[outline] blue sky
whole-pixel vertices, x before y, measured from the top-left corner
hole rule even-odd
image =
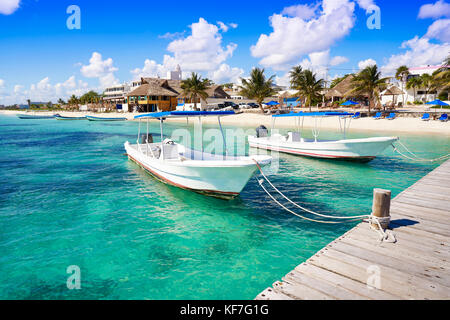
[[[253,66],[265,66],[268,75],[276,74],[280,83],[285,82],[288,68],[299,63],[322,74],[328,65],[330,78],[357,70],[361,61],[373,60],[388,73],[400,62],[412,64],[435,64],[449,53],[448,25],[449,7],[445,1],[328,0],[306,1],[210,1],[144,1],[130,0],[126,1],[44,0],[0,0],[0,104],[11,102],[15,99],[23,100],[27,95],[35,99],[78,93],[91,88],[98,89],[107,84],[128,81],[141,75],[163,74],[177,63],[181,64],[184,71],[197,71],[219,82],[236,80],[240,76],[246,76]],[[381,10],[381,30],[368,30],[366,23],[368,16],[365,7],[375,3]],[[66,25],[68,5],[77,4],[81,10],[81,30],[69,30]],[[325,16],[324,1],[341,8],[339,14]],[[191,26],[198,23],[200,38],[188,39],[193,30]],[[278,29],[270,25],[269,17],[280,15]],[[17,10],[7,8],[6,2],[20,2]],[[310,23],[304,33],[300,18]],[[269,35],[267,42],[259,41],[261,34]],[[401,47],[403,42],[415,39],[409,46]],[[429,5],[421,16],[419,15],[422,5]],[[300,16],[285,8],[297,8]],[[198,45],[201,52],[193,52],[191,48]],[[312,10],[310,15],[304,16],[308,8]],[[168,33],[173,34],[173,38],[163,37]],[[95,60],[90,62],[94,53],[98,53]],[[146,58],[149,62],[148,68],[144,67]],[[332,26],[335,21],[342,29]],[[325,25],[313,27],[323,22],[328,21]],[[221,29],[219,21],[227,26]],[[318,53],[315,58],[308,55]],[[430,31],[431,24],[437,25]],[[57,83],[60,89],[55,93]]]

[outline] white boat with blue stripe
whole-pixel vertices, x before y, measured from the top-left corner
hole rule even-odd
[[[328,159],[334,159],[363,162],[368,162],[374,159],[388,147],[398,140],[398,137],[378,137],[358,139],[346,139],[346,133],[352,119],[355,115],[353,113],[333,112],[319,112],[305,113],[302,112],[298,113],[292,113],[272,116],[272,134],[269,136],[268,130],[262,126],[258,128],[256,136],[249,136],[248,140],[251,147],[308,157]],[[338,117],[341,130],[343,133],[343,139],[330,141],[318,140],[319,130],[317,125],[318,121],[321,117]],[[276,119],[282,119],[288,117],[295,117],[296,130],[284,135],[273,133]],[[312,131],[315,139],[306,139],[302,137],[303,126],[305,117],[313,117],[315,120],[315,125]]]
[[[231,199],[239,195],[255,172],[258,170],[258,166],[264,166],[270,164],[273,159],[269,156],[262,155],[248,156],[239,156],[219,155],[203,152],[203,143],[201,150],[194,150],[168,139],[164,139],[163,132],[163,121],[168,118],[198,118],[200,125],[202,117],[211,116],[217,117],[222,134],[225,150],[226,143],[220,120],[221,117],[234,114],[234,111],[172,111],[146,114],[137,116],[134,119],[147,120],[147,133],[141,136],[141,120],[139,126],[138,138],[135,144],[125,142],[125,149],[130,160],[135,162],[158,179],[168,184],[218,198]],[[152,135],[148,131],[148,123],[149,119],[156,119],[160,121],[160,130],[161,142],[154,143]]]

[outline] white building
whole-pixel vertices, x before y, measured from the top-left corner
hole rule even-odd
[[[426,88],[406,89],[406,82],[410,79],[414,77],[419,77],[425,74],[431,75],[437,70],[444,66],[429,66],[415,67],[409,69],[409,74],[406,81],[395,81],[391,83],[394,84],[404,92],[404,95],[400,95],[395,97],[396,104],[404,101],[405,104],[410,103],[414,103],[414,101],[419,101],[425,103],[432,100],[437,99],[438,92],[432,91],[426,92]],[[391,102],[393,97],[388,95],[382,95],[381,100],[381,104],[387,104]]]
[[[169,71],[167,74],[167,79],[170,80],[177,80],[181,81],[182,79],[182,73],[181,68],[178,64],[175,71]]]

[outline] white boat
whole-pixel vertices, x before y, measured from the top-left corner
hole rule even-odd
[[[272,158],[268,156],[257,155],[253,156],[232,156],[216,155],[188,148],[169,139],[163,140],[163,122],[165,118],[182,117],[196,117],[200,119],[205,116],[217,116],[221,131],[220,117],[233,114],[234,112],[219,111],[215,112],[199,111],[173,111],[148,114],[134,117],[140,119],[159,119],[161,129],[161,142],[153,143],[153,138],[149,135],[147,126],[147,135],[144,135],[144,143],[140,143],[140,132],[136,144],[125,143],[125,148],[129,159],[135,162],[148,172],[160,180],[168,184],[218,198],[231,199],[239,195],[258,168],[271,163]],[[227,144],[224,139],[225,150]]]
[[[368,162],[374,159],[388,147],[398,140],[398,137],[378,137],[358,139],[345,139],[346,131],[353,115],[350,113],[328,112],[317,112],[313,113],[292,113],[281,115],[273,115],[272,132],[273,130],[275,119],[285,117],[297,117],[296,124],[298,128],[297,132],[289,132],[286,136],[275,133],[269,136],[267,129],[261,127],[257,129],[257,135],[248,137],[249,144],[251,147],[270,150],[302,156],[329,159],[337,159],[364,162]],[[314,139],[305,139],[301,136],[303,125],[303,121],[304,117],[315,117],[315,119],[322,117],[330,117],[332,116],[339,117],[340,124],[344,135],[344,139],[330,141],[322,140],[318,140],[319,131],[317,127],[317,120],[313,133]],[[344,122],[342,126],[341,119]]]

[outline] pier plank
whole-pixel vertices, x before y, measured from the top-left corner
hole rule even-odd
[[[370,228],[369,224],[364,222],[359,224],[334,241],[282,278],[282,282],[275,282],[273,289],[274,299],[284,296],[295,299],[444,299],[450,300],[450,195],[448,189],[450,185],[450,159],[397,196],[391,203],[391,219],[390,228],[398,241],[394,243],[380,242],[378,233]],[[379,269],[381,285],[378,289],[367,285],[369,275],[368,270],[374,267]]]

